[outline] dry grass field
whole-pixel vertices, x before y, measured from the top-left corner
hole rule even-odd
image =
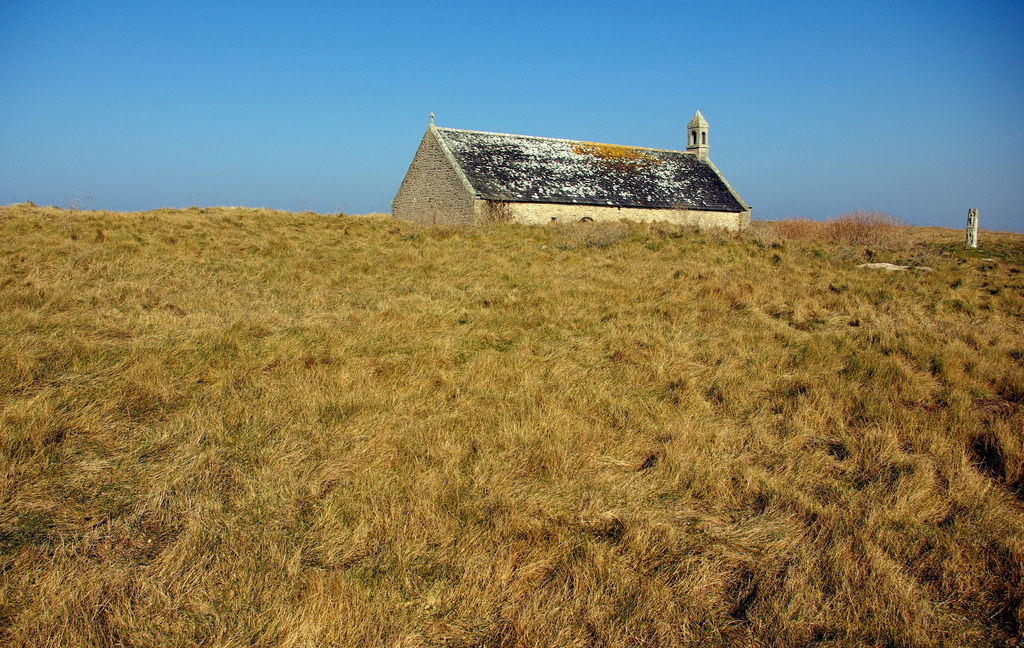
[[[13,206],[0,208],[0,644],[11,646],[559,646],[1019,646],[1024,607],[1024,235],[982,233],[982,251],[965,253],[960,231],[893,227],[875,241],[824,224],[758,224],[741,236],[643,224],[429,229],[387,219],[231,209],[196,209],[127,214]],[[934,268],[891,273],[855,267],[865,261],[891,261]]]

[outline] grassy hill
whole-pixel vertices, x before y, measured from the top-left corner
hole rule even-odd
[[[96,646],[911,646],[1014,645],[1024,611],[1024,236],[982,234],[983,250],[965,254],[957,231],[903,229],[883,240],[833,242],[814,224],[760,225],[739,236],[661,226],[598,225],[428,229],[387,219],[213,208],[121,214],[11,206],[0,209],[0,642],[9,645]],[[869,259],[933,267],[893,273],[855,267]]]

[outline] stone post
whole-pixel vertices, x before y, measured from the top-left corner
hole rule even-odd
[[[970,208],[968,212],[968,219],[966,231],[966,248],[977,248],[978,224],[978,213],[976,208]]]

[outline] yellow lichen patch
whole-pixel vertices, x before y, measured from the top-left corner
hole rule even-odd
[[[587,142],[582,142],[574,146],[573,153],[580,155],[590,155],[608,161],[630,163],[650,162],[655,163],[661,163],[659,159],[646,153],[641,149],[635,147]]]

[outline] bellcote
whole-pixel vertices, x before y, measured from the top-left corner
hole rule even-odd
[[[688,134],[686,151],[693,152],[701,159],[708,159],[708,136],[709,124],[698,109],[695,113],[687,126]]]

